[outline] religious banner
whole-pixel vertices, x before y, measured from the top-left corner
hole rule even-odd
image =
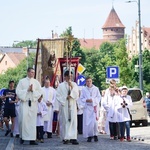
[[[65,48],[64,49],[65,43],[64,39],[39,39],[39,49],[37,50],[38,54],[37,53],[36,68],[36,78],[42,85],[43,83],[43,81],[47,76],[52,80],[55,70],[57,62],[57,58],[62,58],[64,56],[64,52]]]

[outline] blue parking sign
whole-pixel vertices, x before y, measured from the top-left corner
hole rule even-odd
[[[107,79],[118,79],[119,77],[119,67],[117,66],[108,66],[106,70]]]

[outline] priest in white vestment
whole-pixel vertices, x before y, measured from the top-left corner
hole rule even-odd
[[[20,143],[23,144],[24,140],[29,140],[31,145],[37,145],[36,141],[35,143],[36,137],[36,128],[37,110],[37,102],[42,93],[41,86],[39,82],[35,79],[34,78],[35,72],[33,68],[28,68],[27,73],[27,77],[20,80],[18,84],[16,89],[16,93],[17,95],[20,100],[20,112],[19,116],[20,136]]]
[[[82,90],[80,98],[81,104],[84,108],[83,109],[83,137],[87,138],[87,142],[91,142],[92,138],[94,138],[94,141],[97,142],[98,140],[98,127],[99,109],[99,105],[101,98],[101,96],[98,88],[92,84],[92,79],[89,77],[87,77],[86,80],[86,85]]]
[[[43,97],[43,101],[46,103],[48,110],[47,116],[48,114],[47,118],[48,119],[44,121],[44,132],[48,133],[47,134],[47,138],[52,138],[52,133],[53,117],[53,110],[54,104],[56,97],[56,90],[52,87],[50,87],[50,79],[48,78],[46,78],[44,83],[44,87],[42,87]]]
[[[72,79],[72,72],[66,71],[64,74],[64,79],[65,81],[59,84],[59,85],[56,92],[56,99],[58,100],[59,104],[59,113],[60,131],[60,138],[63,140],[64,144],[68,144],[70,142],[75,145],[78,144],[79,144],[77,140],[77,100],[79,97],[79,91],[78,87],[76,83],[71,81]]]

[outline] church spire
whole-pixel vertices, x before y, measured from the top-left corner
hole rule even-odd
[[[113,6],[112,7],[112,8],[109,14],[105,23],[102,28],[103,30],[103,39],[107,40],[111,42],[115,42],[119,40],[120,38],[124,38],[124,31],[125,27],[122,23],[115,10]]]

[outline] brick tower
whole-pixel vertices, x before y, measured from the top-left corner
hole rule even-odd
[[[107,40],[113,43],[114,42],[118,41],[119,39],[124,38],[124,33],[125,27],[122,23],[117,14],[113,6],[106,21],[102,28],[103,30],[103,39]]]

